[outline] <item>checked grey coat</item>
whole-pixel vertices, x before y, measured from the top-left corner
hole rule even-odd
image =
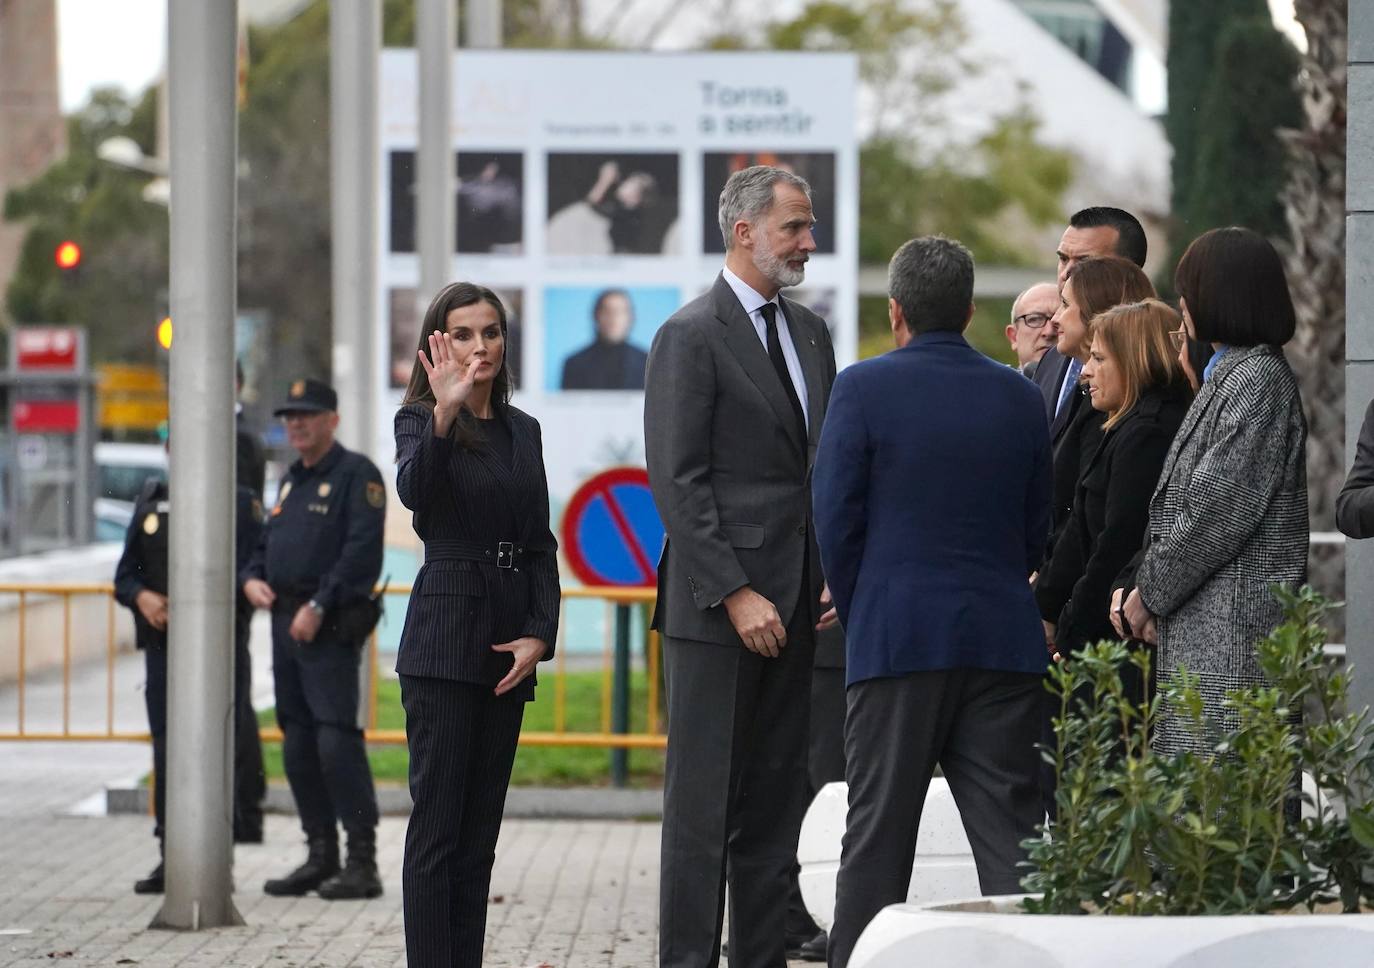
[[[1277,581],[1294,588],[1305,580],[1309,533],[1305,456],[1307,427],[1295,377],[1280,348],[1262,346],[1228,350],[1195,398],[1171,446],[1150,503],[1148,543],[1135,579],[1143,602],[1158,619],[1157,668],[1162,689],[1181,667],[1199,675],[1207,716],[1219,720],[1226,691],[1263,681],[1254,644],[1281,621],[1281,611],[1268,586]],[[1154,746],[1162,752],[1205,748],[1167,708],[1154,734]]]

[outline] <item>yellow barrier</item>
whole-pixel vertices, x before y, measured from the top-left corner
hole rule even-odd
[[[16,680],[13,724],[0,720],[0,741],[145,741],[150,738],[146,730],[117,729],[115,721],[116,695],[116,606],[111,583],[70,584],[0,583],[0,616],[5,616],[9,596],[16,598]],[[602,654],[600,728],[597,732],[571,731],[567,728],[567,666],[566,633],[562,621],[553,666],[554,727],[552,731],[525,731],[519,739],[523,745],[636,749],[665,748],[667,738],[660,728],[660,643],[657,633],[650,631],[646,643],[646,733],[616,733],[611,730],[611,701],[613,686],[611,611],[616,606],[653,604],[655,590],[602,587],[564,588],[562,600],[599,600],[605,602],[608,618]],[[72,729],[73,616],[72,599],[97,596],[105,599],[105,729]],[[29,729],[30,609],[49,608],[54,599],[61,599],[61,729]],[[406,741],[404,730],[378,728],[379,649],[375,632],[369,640],[368,659],[370,670],[365,733],[368,743],[403,745]],[[388,586],[387,596],[410,596],[411,586]],[[281,732],[273,726],[261,729],[263,740],[281,740]],[[550,674],[540,669],[541,679]]]

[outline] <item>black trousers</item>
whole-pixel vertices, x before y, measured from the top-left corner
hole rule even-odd
[[[236,827],[245,822],[261,824],[262,802],[265,795],[265,777],[258,725],[251,701],[251,659],[248,648],[248,624],[241,621],[236,627],[235,653],[234,818]],[[167,646],[149,645],[144,648],[145,660],[145,701],[153,747],[154,835],[161,840],[165,824],[167,733]]]
[[[235,649],[234,823],[236,829],[260,827],[262,822],[262,802],[266,793],[265,772],[257,717],[252,704],[251,686],[252,680],[252,660],[248,645],[249,641],[251,613],[240,616],[236,624]]]
[[[293,642],[288,631],[294,614],[275,610],[272,615],[274,680],[277,719],[283,734],[283,765],[307,838],[336,838],[336,821],[351,833],[370,833],[378,823],[378,808],[361,728],[357,724],[361,643],[346,643],[320,638],[302,645]]]
[[[815,667],[812,672],[808,742],[808,783],[806,797],[808,806],[820,789],[832,782],[841,782],[845,780],[844,729],[846,706],[845,672],[843,668]],[[805,936],[808,940],[820,931],[804,904],[799,884],[800,867],[795,863],[790,880],[786,935],[798,938]]]
[[[829,966],[844,968],[862,931],[883,907],[907,900],[920,819],[928,787],[937,762],[948,781],[972,847],[981,890],[986,895],[1018,892],[1025,852],[1020,843],[1033,835],[1042,818],[1035,744],[1040,735],[1042,675],[981,670],[948,670],[861,681],[849,686],[845,741],[850,802],[837,885],[835,921],[830,935]]]
[[[666,764],[660,882],[660,968],[716,968],[719,962],[725,887],[729,882],[730,912],[729,964],[735,968],[783,968],[787,902],[800,825],[806,809],[808,709],[814,642],[808,607],[799,607],[787,627],[788,642],[778,658],[763,658],[743,648],[664,637],[664,657],[670,730]]]
[[[508,695],[497,698],[490,687],[435,678],[402,675],[400,679],[410,757],[409,780],[414,806],[408,823],[403,864],[403,906],[408,966],[412,968],[481,968],[490,878],[524,707],[524,700]]]

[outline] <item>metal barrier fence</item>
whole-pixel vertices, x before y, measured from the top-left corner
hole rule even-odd
[[[0,740],[148,741],[147,730],[116,728],[116,606],[111,583],[0,583],[0,623],[4,623],[13,600],[18,602],[14,617],[17,675],[13,716],[0,707]],[[553,666],[553,730],[521,732],[522,745],[609,748],[612,752],[612,782],[623,783],[626,772],[626,751],[633,748],[664,749],[667,739],[660,722],[660,643],[657,634],[649,630],[645,638],[645,731],[631,731],[631,625],[634,607],[653,604],[655,590],[602,587],[564,588],[562,600],[599,600],[605,603],[608,621],[602,647],[599,730],[568,730],[566,622],[561,622]],[[60,625],[61,726],[55,730],[28,728],[29,657],[33,650],[30,610],[42,610],[45,629]],[[81,625],[84,645],[92,627],[104,626],[104,650],[83,649],[87,664],[104,661],[104,729],[72,729],[73,628]],[[369,639],[366,735],[368,743],[401,745],[406,742],[404,730],[377,728],[378,692],[380,673],[376,632]],[[1345,536],[1334,532],[1314,532],[1311,536],[1312,547],[1343,545]],[[103,599],[104,607],[84,608],[79,624],[73,621],[73,599]],[[388,587],[387,597],[410,596],[410,585]],[[261,730],[263,740],[281,740],[281,732],[273,726]],[[1344,644],[1328,644],[1327,655],[1344,658]],[[538,669],[545,684],[550,677],[546,665]],[[4,655],[3,625],[0,625],[0,656]],[[60,623],[53,614],[55,601],[60,603]],[[51,641],[44,640],[47,654],[54,654]]]
[[[13,624],[15,649],[14,715],[0,714],[0,740],[145,741],[150,738],[146,729],[116,728],[116,658],[119,652],[113,584],[0,583],[0,620]],[[599,730],[592,731],[568,729],[566,622],[560,623],[551,677],[546,663],[538,671],[544,684],[552,678],[553,730],[521,732],[520,742],[525,745],[611,748],[613,779],[624,780],[626,751],[631,748],[665,748],[667,739],[660,725],[660,641],[651,629],[645,636],[645,731],[630,731],[631,661],[631,625],[635,607],[653,604],[653,589],[593,588],[563,589],[562,600],[599,600],[605,603],[608,619],[602,647]],[[34,729],[29,726],[30,657],[35,650],[33,625],[60,626],[60,728]],[[93,624],[104,625],[104,649],[83,648],[86,668],[104,662],[104,729],[72,729],[74,638],[79,634],[85,646]],[[378,744],[405,744],[404,730],[377,728],[380,674],[377,632],[372,633],[368,646],[367,742]],[[387,598],[410,595],[411,586],[389,586]],[[261,729],[263,740],[281,740],[281,732],[273,726]],[[79,621],[73,618],[73,600],[83,605]],[[56,655],[52,641],[44,640],[45,653]],[[34,612],[42,611],[43,622],[35,623]]]

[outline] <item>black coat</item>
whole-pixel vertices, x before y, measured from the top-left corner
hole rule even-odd
[[[440,678],[494,687],[513,665],[511,654],[493,652],[490,646],[527,636],[543,640],[548,647],[545,659],[553,654],[559,618],[560,595],[556,555],[557,543],[549,524],[549,501],[539,423],[515,407],[497,405],[497,415],[507,426],[514,447],[510,465],[486,448],[468,448],[433,433],[433,413],[423,405],[403,406],[396,415],[397,489],[402,504],[413,511],[414,530],[426,546],[426,560],[415,578],[395,666],[399,674]],[[445,550],[444,541],[493,548],[506,541],[525,549],[513,569],[499,568],[494,561],[472,560]],[[533,698],[533,675],[517,688],[516,695]]]
[[[114,583],[114,598],[132,611],[136,632],[136,647],[166,647],[166,632],[157,630],[147,623],[136,604],[139,593],[146,589],[166,596],[169,590],[169,494],[167,482],[158,478],[148,478],[139,494],[125,538],[124,548],[116,568]],[[263,508],[256,495],[249,487],[238,485],[236,497],[235,537],[235,570],[245,567],[258,542],[262,527]],[[251,610],[239,589],[237,596],[236,621],[242,623],[251,620]]]
[[[1078,486],[1086,467],[1102,440],[1102,426],[1106,416],[1092,407],[1085,389],[1081,387],[1071,394],[1064,408],[1067,415],[1057,433],[1052,432],[1053,459],[1052,468],[1053,481],[1051,530],[1046,550],[1046,560],[1041,570],[1049,566],[1058,540],[1069,520]]]
[[[1087,461],[1073,501],[1072,512],[1057,543],[1054,555],[1036,582],[1036,597],[1044,619],[1057,624],[1056,645],[1063,655],[1100,639],[1118,639],[1108,615],[1114,581],[1139,551],[1148,525],[1149,503],[1166,456],[1189,405],[1191,396],[1185,385],[1147,390],[1120,423],[1102,434],[1101,442]]]

